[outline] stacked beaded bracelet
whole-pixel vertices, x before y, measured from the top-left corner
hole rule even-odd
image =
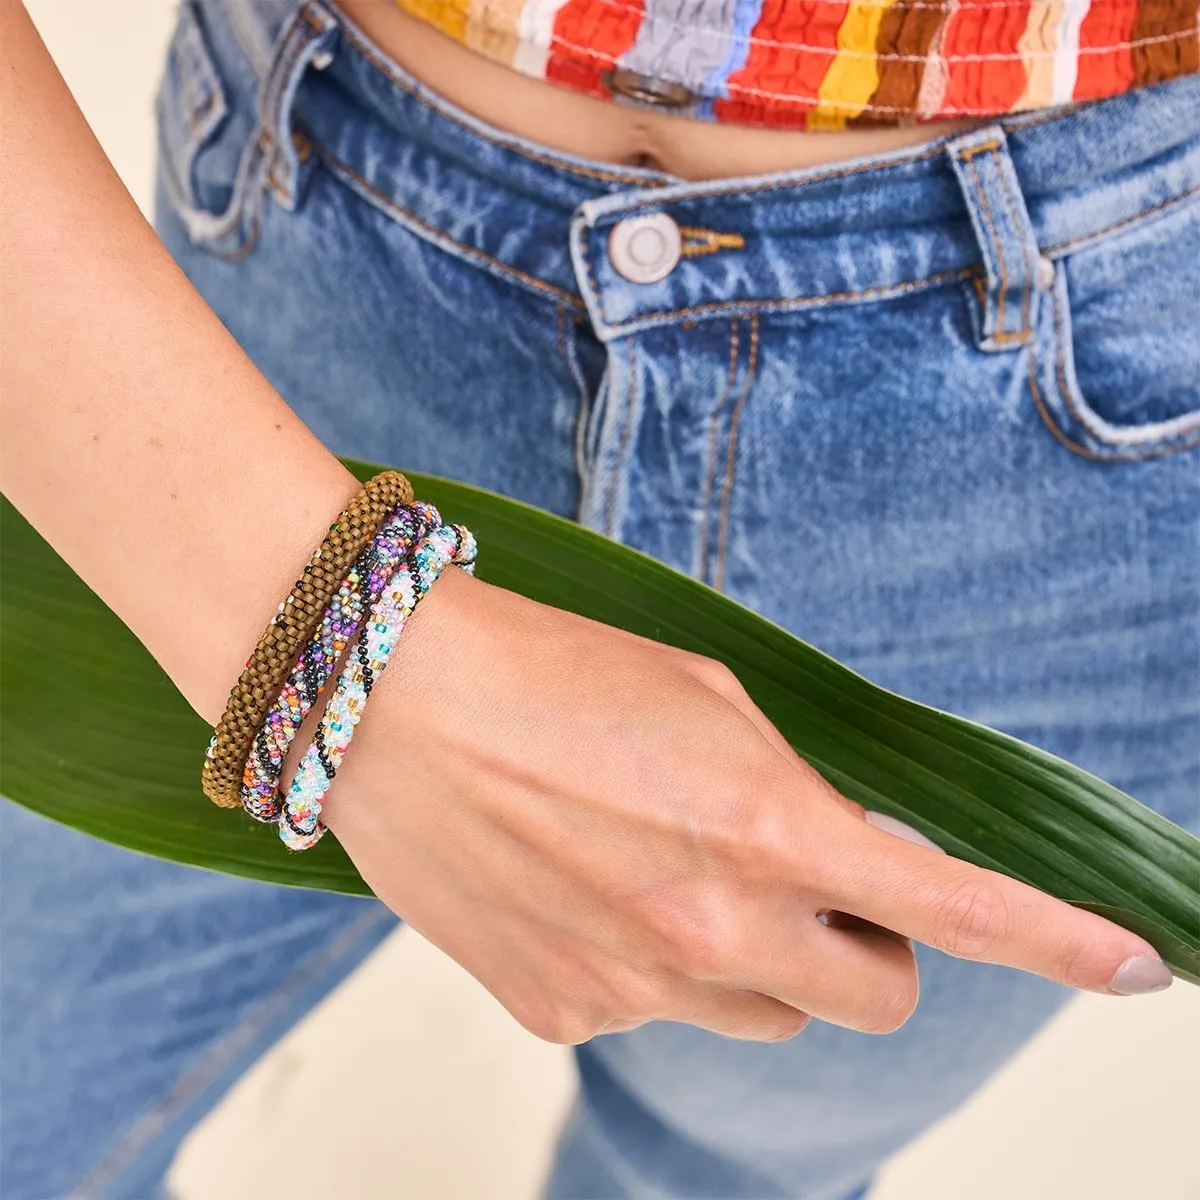
[[[204,792],[222,807],[239,801],[254,819],[279,825],[281,839],[292,849],[306,849],[322,837],[321,804],[343,758],[375,680],[386,667],[405,622],[447,563],[453,562],[472,573],[476,552],[475,537],[462,526],[444,526],[435,506],[413,501],[409,482],[396,472],[383,472],[368,482],[336,521],[258,643],[234,689],[206,754],[203,776]],[[299,728],[321,694],[340,657],[353,639],[352,652],[283,805],[278,786],[284,758]]]
[[[357,635],[365,613],[373,606],[398,567],[441,517],[433,506],[419,502],[398,508],[386,518],[370,543],[343,578],[313,637],[297,658],[253,742],[252,749],[245,763],[241,792],[242,805],[249,815],[262,822],[276,823],[280,814],[278,784],[284,761],[299,728],[323,690],[347,645]]]
[[[390,512],[412,501],[412,489],[405,476],[389,470],[370,479],[339,516],[259,640],[232,692],[208,749],[202,773],[202,789],[215,804],[230,808],[240,804],[245,764],[252,745],[300,650],[312,637],[347,572]]]
[[[474,536],[463,526],[442,525],[427,535],[389,581],[358,634],[347,665],[325,707],[319,727],[298,768],[279,819],[280,838],[291,850],[304,850],[316,844],[326,828],[319,820],[323,799],[343,759],[375,682],[385,669],[409,616],[449,562],[472,573],[477,548]]]

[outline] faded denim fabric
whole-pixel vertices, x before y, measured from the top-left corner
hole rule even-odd
[[[330,8],[284,0],[184,2],[160,97],[160,234],[190,277],[280,392],[334,450],[468,480],[579,519],[716,585],[889,688],[995,726],[1074,760],[1193,829],[1200,823],[1200,79],[1185,79],[1078,110],[1015,118],[922,148],[794,174],[697,184],[555,154],[494,130],[427,93]],[[274,889],[136,858],[8,808],[4,815],[4,1188],[13,1200],[79,1193],[143,1199],[153,1193],[179,1141],[235,1078],[393,926],[374,903]],[[551,1197],[853,1197],[865,1191],[881,1160],[962,1101],[1066,1000],[1067,992],[1035,978],[921,951],[922,1006],[900,1033],[876,1039],[818,1023],[786,1045],[748,1045],[670,1023],[598,1039],[577,1050],[583,1086],[546,1189]],[[680,227],[684,256],[660,282],[630,284],[613,265],[612,227],[646,213],[667,214]],[[264,935],[256,914],[267,903],[280,921]]]

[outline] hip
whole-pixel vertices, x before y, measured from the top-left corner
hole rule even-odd
[[[945,120],[904,128],[881,127],[822,132],[714,123],[671,113],[651,94],[638,106],[602,100],[515,72],[477,53],[405,13],[399,6],[367,0],[341,0],[340,7],[376,46],[437,94],[505,131],[553,149],[618,166],[644,166],[682,179],[703,180],[795,170],[913,146],[984,122],[977,120]]]
[[[1013,118],[924,145],[830,167],[702,184],[559,153],[483,123],[432,93],[375,47],[363,47],[338,24],[297,20],[271,33],[261,74],[208,3],[213,19],[181,26],[161,95],[161,233],[185,270],[282,394],[334,450],[468,480],[578,519],[714,584],[890,688],[999,727],[1078,761],[1178,819],[1190,822],[1200,743],[1200,346],[1192,319],[1200,298],[1200,82],[1185,79],[1051,118]]]

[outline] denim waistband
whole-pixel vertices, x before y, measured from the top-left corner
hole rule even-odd
[[[226,14],[260,77],[260,94],[278,123],[284,199],[310,153],[369,201],[421,235],[519,284],[588,311],[600,337],[612,338],[671,321],[879,300],[958,279],[972,279],[991,295],[993,322],[987,348],[1020,343],[1038,258],[1051,260],[1163,212],[1200,190],[1200,77],[1188,77],[1085,106],[1011,117],[968,133],[865,159],[774,175],[696,183],[552,152],[491,127],[436,96],[379,51],[336,7],[297,0],[206,1]],[[631,284],[610,262],[610,232],[620,221],[651,212],[669,214],[683,234],[683,256],[665,279]]]

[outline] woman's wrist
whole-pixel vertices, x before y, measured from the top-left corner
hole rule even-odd
[[[234,685],[261,636],[329,526],[360,487],[359,481],[332,456],[322,452],[320,462],[314,460],[302,477],[284,479],[279,490],[265,489],[265,503],[244,509],[245,517],[220,540],[214,540],[194,562],[195,570],[182,582],[179,594],[195,618],[191,628],[174,620],[167,606],[159,609],[153,626],[133,630],[151,650],[196,711],[212,726],[220,719]],[[286,496],[285,504],[274,503],[274,496]]]
[[[358,489],[358,483],[287,406],[184,277],[145,221],[105,159],[20,5],[4,1],[6,69],[0,79],[6,134],[0,142],[0,244],[5,290],[5,319],[0,325],[0,392],[3,396],[2,487],[9,499],[150,650],[198,712],[215,723],[256,640],[332,521]]]

